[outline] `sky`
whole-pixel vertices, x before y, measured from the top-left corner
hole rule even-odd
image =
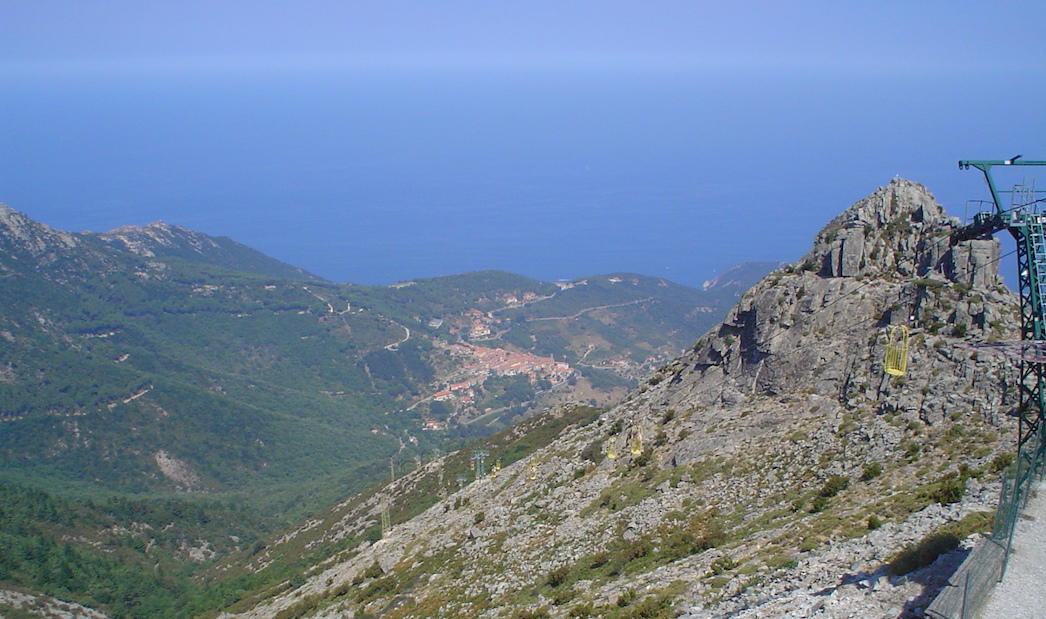
[[[305,2],[227,1],[160,3],[109,1],[102,3],[0,0],[0,202],[56,228],[99,231],[160,220],[236,240],[332,280],[374,285],[495,267],[550,281],[611,272],[638,272],[696,286],[733,264],[748,261],[794,261],[807,251],[817,230],[848,206],[898,176],[925,184],[953,215],[963,216],[967,200],[985,197],[982,178],[956,168],[958,159],[1044,158],[1046,73],[1046,2],[621,2],[615,1],[529,2]]]

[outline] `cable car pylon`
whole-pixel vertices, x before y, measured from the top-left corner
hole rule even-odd
[[[961,170],[976,169],[982,172],[991,194],[990,209],[976,214],[972,223],[956,231],[951,238],[952,246],[967,240],[990,237],[997,232],[1007,230],[1016,241],[1017,270],[1021,315],[1021,352],[1015,355],[1019,361],[1018,386],[1018,445],[1016,467],[1012,483],[1005,479],[992,537],[1006,548],[1000,575],[1004,574],[1017,518],[1030,493],[1033,480],[1041,470],[1046,446],[1044,416],[1046,409],[1046,360],[1042,355],[1024,354],[1029,350],[1041,349],[1046,340],[1046,262],[1046,213],[1042,212],[1043,199],[1037,199],[1034,189],[1025,183],[1007,191],[999,191],[991,174],[993,167],[1026,166],[1046,167],[1046,161],[1024,161],[1020,155],[1007,160],[965,160],[958,162]],[[1004,205],[1003,194],[1009,194],[1009,205]]]

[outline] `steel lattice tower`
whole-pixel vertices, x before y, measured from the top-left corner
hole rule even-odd
[[[975,168],[983,173],[991,195],[991,210],[978,213],[972,222],[952,235],[952,245],[965,240],[988,237],[1005,229],[1015,238],[1021,317],[1021,338],[1023,342],[1046,342],[1046,239],[1046,213],[1042,213],[1043,200],[1036,199],[1034,189],[1026,184],[1015,186],[1012,191],[999,192],[990,171],[996,166],[1046,166],[1046,161],[1022,161],[1019,156],[1006,160],[960,161],[959,168],[965,170]],[[1018,515],[1029,494],[1033,479],[1043,463],[1046,401],[1046,365],[1040,356],[1021,356],[1019,365],[1018,448],[1015,474],[1011,483],[1004,483],[993,536],[1009,548]],[[1003,201],[1002,194],[1010,194],[1009,206]]]

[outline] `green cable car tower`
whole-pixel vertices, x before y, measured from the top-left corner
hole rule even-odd
[[[1016,241],[1017,270],[1021,313],[1021,332],[1018,396],[1018,450],[1014,476],[1005,478],[992,537],[1007,549],[1008,556],[1017,517],[1028,497],[1034,479],[1042,466],[1046,444],[1044,417],[1046,410],[1046,235],[1046,198],[1038,198],[1033,186],[1026,181],[1007,191],[999,191],[992,176],[992,168],[998,166],[1046,166],[1046,161],[1023,161],[1019,155],[1008,160],[959,161],[961,170],[976,169],[983,173],[992,197],[987,209],[976,214],[972,223],[954,232],[951,245],[966,240],[989,237],[998,231],[1007,230]]]

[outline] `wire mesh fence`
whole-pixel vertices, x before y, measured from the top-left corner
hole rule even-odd
[[[937,619],[972,619],[983,606],[995,585],[1001,578],[1006,555],[1006,547],[993,538],[985,538],[974,548],[960,567],[949,580],[948,584],[926,610],[924,615]]]
[[[1021,447],[1016,460],[1004,476],[999,503],[991,537],[983,540],[974,548],[925,612],[926,616],[936,619],[974,619],[985,604],[995,585],[1004,577],[1017,521],[1027,503],[1036,482],[1041,481],[1044,471],[1043,463],[1045,442],[1040,432],[1027,439]]]

